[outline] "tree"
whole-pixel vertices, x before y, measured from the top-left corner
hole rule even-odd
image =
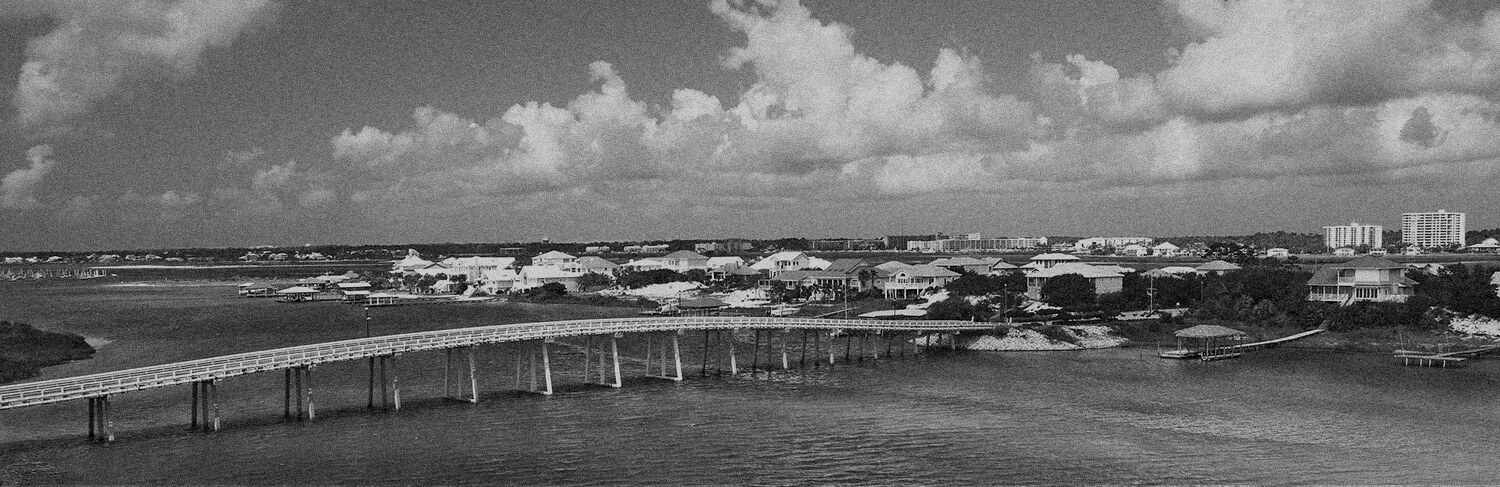
[[[567,289],[564,284],[555,282],[544,283],[539,289],[543,292],[555,296],[563,296],[567,294]]]
[[[1048,279],[1040,291],[1043,300],[1056,306],[1065,307],[1088,305],[1095,302],[1095,287],[1091,281],[1079,274],[1061,274]]]
[[[599,273],[589,272],[579,278],[579,287],[584,290],[596,289],[612,285],[614,281],[611,277]]]
[[[954,296],[982,296],[998,292],[1004,289],[1004,280],[994,276],[965,273],[944,287]]]
[[[927,319],[939,320],[984,321],[986,317],[994,313],[987,305],[970,303],[967,299],[957,296],[951,296],[928,307]]]

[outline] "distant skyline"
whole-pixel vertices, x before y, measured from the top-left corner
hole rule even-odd
[[[1408,1],[829,1],[779,2],[565,0],[551,1],[135,1],[0,0],[0,200],[0,251],[410,243],[877,236],[961,231],[997,235],[1228,235],[1281,230],[1310,233],[1350,221],[1399,227],[1402,212],[1465,211],[1470,229],[1500,228],[1500,0]]]

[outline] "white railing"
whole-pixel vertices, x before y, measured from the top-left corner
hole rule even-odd
[[[677,317],[580,320],[511,324],[410,333],[339,341],[252,352],[82,376],[0,386],[0,410],[148,389],[268,371],[409,352],[561,337],[636,332],[723,329],[826,329],[941,332],[945,331],[990,329],[991,324],[956,321],[890,321],[757,317]]]

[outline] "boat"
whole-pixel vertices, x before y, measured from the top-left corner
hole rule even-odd
[[[1175,349],[1171,350],[1159,351],[1159,357],[1166,359],[1181,359],[1183,360],[1199,358],[1200,352],[1196,350],[1184,349]]]

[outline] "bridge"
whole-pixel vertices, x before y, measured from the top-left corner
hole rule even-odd
[[[191,427],[209,429],[219,429],[218,382],[231,377],[279,370],[285,373],[284,416],[291,419],[295,400],[297,420],[315,418],[312,371],[318,364],[368,359],[370,406],[374,405],[378,362],[382,405],[389,399],[400,409],[400,387],[395,358],[404,353],[445,350],[448,355],[444,371],[444,392],[452,394],[453,351],[467,351],[467,375],[461,366],[456,375],[469,379],[456,384],[460,396],[467,381],[468,397],[452,397],[478,403],[474,346],[512,342],[522,344],[516,358],[517,388],[539,394],[553,393],[549,344],[561,337],[584,337],[584,375],[586,382],[613,387],[622,386],[618,339],[627,333],[646,334],[646,376],[682,381],[682,357],[679,337],[687,331],[704,331],[702,367],[706,373],[709,361],[709,338],[712,333],[720,344],[724,330],[732,333],[726,354],[732,375],[738,372],[738,360],[733,343],[733,331],[755,330],[755,361],[759,359],[759,341],[762,331],[782,331],[781,368],[790,368],[787,346],[791,330],[802,330],[801,364],[805,366],[809,331],[813,339],[814,361],[821,360],[820,336],[845,336],[847,342],[859,333],[861,354],[867,353],[867,338],[909,333],[915,335],[993,329],[993,324],[957,321],[891,321],[762,317],[690,317],[574,320],[485,326],[390,335],[297,346],[72,377],[0,386],[0,410],[84,399],[88,400],[90,438],[114,439],[114,427],[110,417],[110,396],[129,392],[188,384],[192,385]],[[830,365],[835,359],[831,342],[827,354]],[[521,389],[527,372],[530,377],[528,387]],[[879,347],[872,348],[871,355],[878,359]],[[770,337],[766,348],[774,355]],[[914,351],[917,342],[908,340]],[[892,339],[887,338],[888,355]]]

